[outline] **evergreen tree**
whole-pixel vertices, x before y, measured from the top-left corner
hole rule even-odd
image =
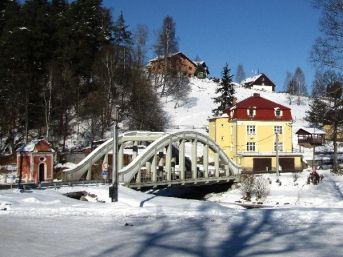
[[[234,94],[235,92],[233,87],[232,80],[233,75],[230,74],[230,70],[227,63],[226,64],[223,69],[222,74],[222,78],[220,83],[216,89],[215,92],[217,95],[217,97],[213,98],[214,102],[217,106],[217,108],[213,109],[212,112],[215,116],[219,116],[223,113],[225,109],[230,108],[233,106],[234,102]]]
[[[114,24],[113,35],[113,41],[114,45],[117,49],[117,54],[116,59],[117,59],[120,66],[123,66],[123,70],[131,65],[131,57],[133,41],[133,37],[132,32],[128,29],[129,25],[126,25],[123,13],[121,13]]]
[[[317,97],[313,98],[313,99],[309,105],[309,110],[307,111],[306,112],[305,120],[311,124],[311,126],[318,128],[321,128],[325,123],[325,118],[327,111],[328,106],[327,105],[324,101]]]

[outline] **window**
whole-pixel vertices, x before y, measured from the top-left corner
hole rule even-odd
[[[255,125],[248,125],[247,128],[247,134],[250,135],[255,135]]]
[[[254,152],[255,150],[255,142],[247,142],[247,151],[250,152]]]
[[[278,151],[283,151],[283,143],[278,143]],[[276,151],[276,143],[274,143],[274,151]]]
[[[251,107],[247,109],[247,115],[251,118],[255,116],[256,114],[256,107]]]
[[[274,110],[274,113],[277,118],[278,118],[282,117],[283,113],[281,109],[278,107],[277,106]]]
[[[224,141],[224,136],[221,136],[221,141]]]
[[[282,126],[274,126],[274,134],[280,134],[278,135],[282,134]]]

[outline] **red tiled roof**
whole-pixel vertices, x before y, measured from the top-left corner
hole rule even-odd
[[[239,102],[229,110],[225,110],[228,114],[233,111],[232,119],[245,120],[254,120],[271,121],[275,120],[290,121],[292,120],[291,109],[287,107],[262,97],[258,94],[255,93],[254,95],[250,97]],[[248,109],[256,109],[256,114],[252,117],[248,115]],[[282,111],[282,115],[278,118],[275,114],[275,109],[279,109]]]

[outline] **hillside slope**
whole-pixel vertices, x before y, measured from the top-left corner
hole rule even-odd
[[[191,78],[190,82],[191,84],[191,91],[187,101],[180,107],[174,108],[176,102],[170,101],[164,104],[164,110],[170,115],[171,121],[171,127],[174,129],[181,128],[196,128],[204,131],[208,124],[208,119],[212,117],[212,111],[215,107],[212,98],[216,96],[215,91],[218,84],[208,79],[203,80],[195,78]],[[310,99],[307,97],[302,97],[299,99],[296,97],[292,97],[292,104],[290,104],[290,95],[286,93],[269,92],[244,88],[240,86],[235,86],[235,95],[239,101],[240,101],[251,96],[255,93],[259,93],[263,97],[281,104],[292,109],[293,125],[293,132],[295,133],[299,127],[303,127],[307,125],[306,121],[304,119],[306,112],[309,108]],[[296,144],[296,137],[293,137],[294,144]]]

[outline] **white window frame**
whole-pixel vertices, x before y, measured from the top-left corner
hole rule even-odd
[[[256,135],[256,126],[254,125],[247,125],[247,135]]]
[[[278,144],[278,151],[281,151],[282,153],[283,149],[283,144],[284,143],[280,142]],[[276,142],[274,142],[274,152],[276,152]]]
[[[279,134],[280,136],[283,132],[283,127],[278,125],[276,126],[274,126],[274,134]]]
[[[276,118],[281,118],[283,116],[283,112],[279,107],[275,107],[277,108],[274,108],[274,114]],[[279,115],[278,113],[279,111]]]
[[[255,107],[250,107],[247,109],[247,113],[248,117],[252,118],[256,116],[256,107],[254,106]]]
[[[247,146],[246,150],[248,151],[246,152],[255,152],[256,150],[256,143],[254,142],[247,142],[246,146]]]

